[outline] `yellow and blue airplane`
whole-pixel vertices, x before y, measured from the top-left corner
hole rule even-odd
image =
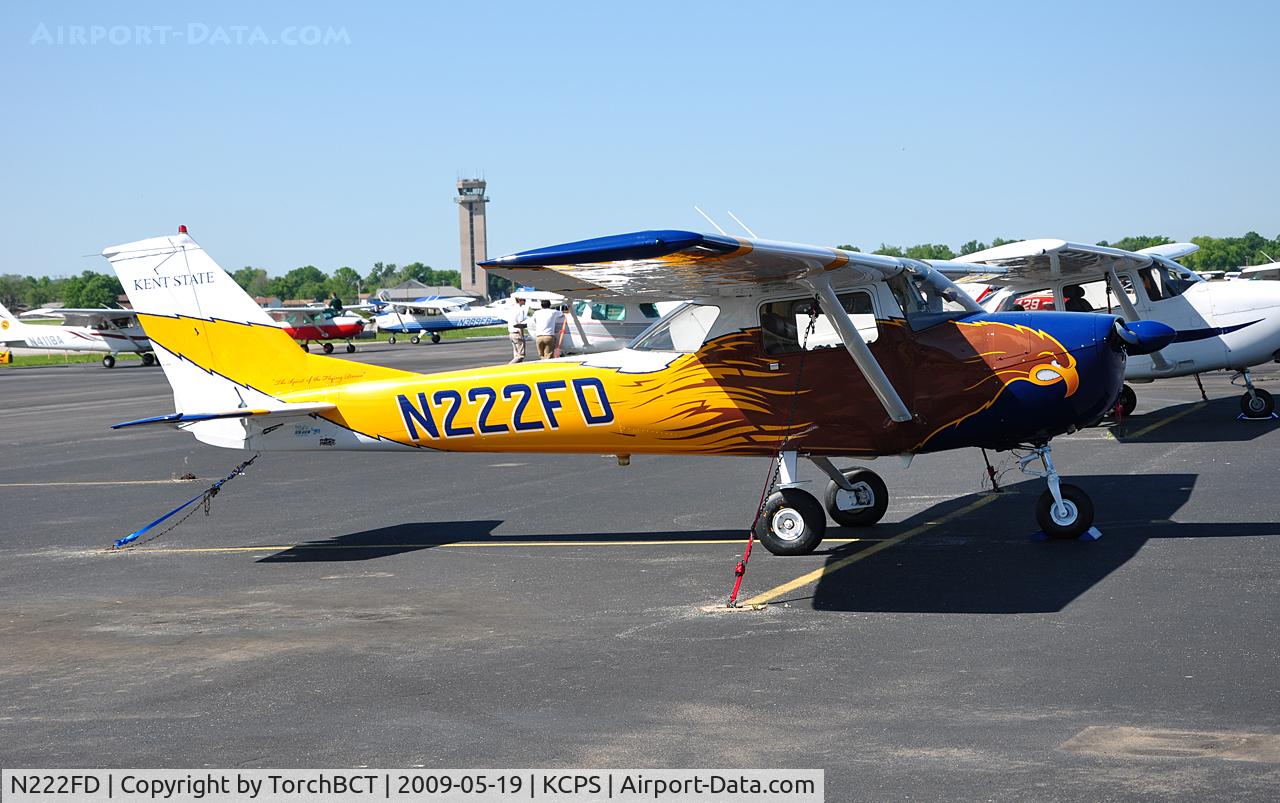
[[[1051,458],[1050,438],[1093,423],[1117,402],[1127,356],[1167,346],[1174,332],[1160,323],[1085,313],[987,313],[943,275],[943,270],[990,269],[849,252],[825,247],[670,230],[637,232],[536,249],[489,261],[485,267],[520,283],[582,299],[692,299],[660,319],[623,350],[546,361],[426,374],[303,353],[183,229],[179,234],[112,246],[103,252],[117,273],[173,389],[176,412],[115,426],[171,425],[211,445],[246,450],[382,450],[729,455],[776,457],[780,483],[759,514],[755,532],[774,554],[805,554],[818,546],[830,517],[841,526],[871,526],[885,513],[889,494],[883,481],[867,468],[836,468],[831,458],[868,458],[961,448],[1024,449],[1019,467],[1048,481],[1035,510],[1040,529],[1055,537],[1077,537],[1093,524],[1093,506],[1082,488],[1060,482]],[[823,503],[799,485],[799,457],[808,458],[830,478]]]

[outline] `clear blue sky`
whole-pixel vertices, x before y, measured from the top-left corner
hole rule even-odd
[[[5,113],[0,129],[0,272],[66,274],[107,265],[82,257],[110,244],[172,232],[180,222],[229,270],[253,263],[275,274],[309,262],[328,270],[347,263],[364,273],[377,260],[455,268],[459,260],[453,183],[459,174],[480,171],[490,180],[490,254],[642,228],[710,228],[691,208],[695,202],[721,220],[730,208],[764,237],[827,244],[946,242],[1016,236],[1098,240],[1150,232],[1175,236],[1280,233],[1279,4],[1271,2],[855,3],[766,2],[508,3],[5,3],[1,11],[0,76]],[[306,25],[331,30],[347,43],[283,45]],[[70,44],[74,25],[87,38],[96,24],[123,43]],[[154,29],[148,45],[134,27]]]

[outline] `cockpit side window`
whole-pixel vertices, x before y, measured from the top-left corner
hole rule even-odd
[[[805,351],[841,346],[839,334],[828,317],[819,310],[815,319],[810,315],[816,302],[811,296],[804,298],[767,302],[760,307],[762,347],[766,354],[783,354],[801,351],[803,342]],[[866,342],[874,342],[878,336],[874,307],[871,295],[863,290],[838,294],[841,305],[851,318]],[[813,330],[808,330],[812,318]]]

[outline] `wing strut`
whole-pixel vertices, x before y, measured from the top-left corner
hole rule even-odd
[[[1108,268],[1106,276],[1109,285],[1121,307],[1125,319],[1130,322],[1134,322],[1142,320],[1141,316],[1125,292],[1120,282],[1113,262]],[[1152,361],[1154,368],[1158,371],[1170,371],[1173,367],[1158,350],[1148,355]]]
[[[844,345],[891,419],[899,423],[911,421],[913,417],[858,331],[855,325],[842,306],[836,293],[824,277],[811,277],[809,281],[817,293],[821,308],[832,322]]]

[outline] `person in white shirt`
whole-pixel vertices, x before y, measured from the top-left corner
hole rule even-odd
[[[523,298],[516,298],[508,315],[508,331],[513,350],[513,358],[508,362],[511,364],[523,362],[525,358],[525,336],[527,328],[527,316]]]
[[[533,328],[540,359],[552,359],[555,355],[556,345],[564,320],[563,313],[559,310],[551,307],[550,301],[544,299],[541,303],[541,308],[533,314]]]

